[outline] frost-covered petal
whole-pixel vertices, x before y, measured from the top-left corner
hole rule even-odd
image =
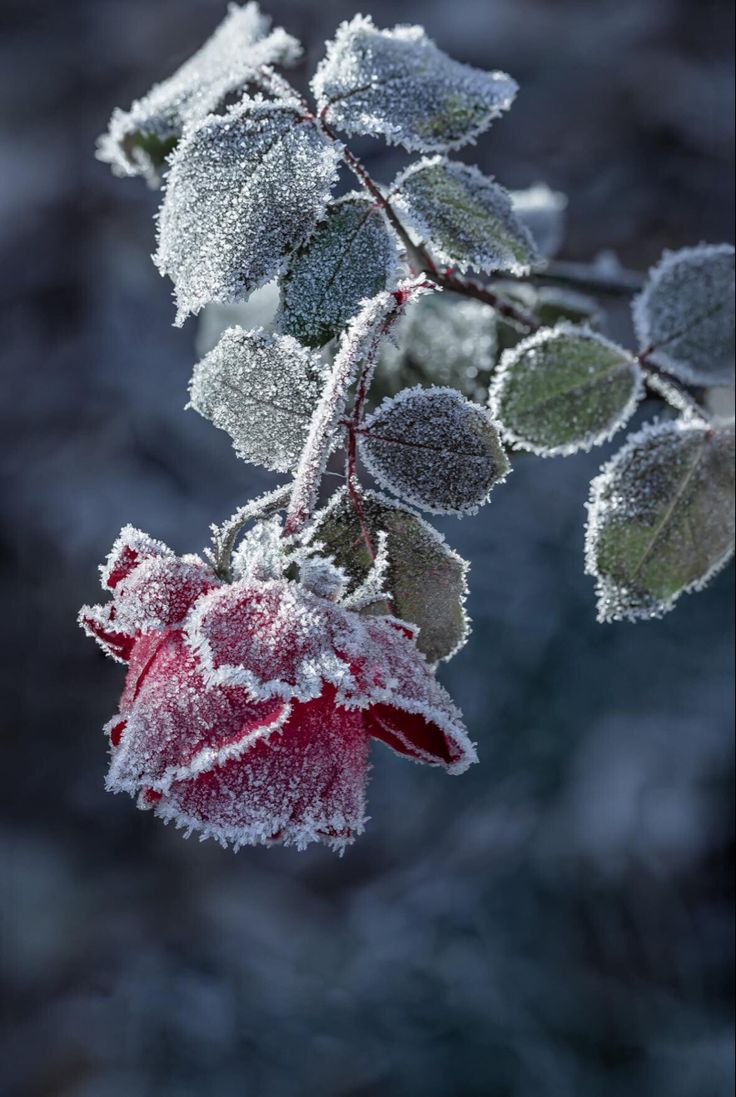
[[[368,16],[356,15],[351,21],[341,24],[312,80],[312,89],[326,120],[346,132],[380,136],[411,151],[435,152],[462,146],[486,129],[513,102],[518,85],[505,72],[485,72],[451,59],[428,38],[421,26],[398,25],[391,30],[379,30]]]
[[[160,271],[174,281],[178,324],[210,302],[236,303],[275,276],[282,268],[288,255],[306,241],[325,209],[335,177],[341,149],[304,116],[298,101],[265,102],[246,98],[223,115],[209,115],[195,127],[188,128],[173,155],[158,220],[158,248],[154,259]]]
[[[186,126],[217,110],[229,95],[242,89],[256,78],[261,65],[287,64],[297,59],[301,51],[299,43],[279,27],[268,35],[270,19],[262,15],[256,2],[241,7],[231,3],[226,17],[206,43],[168,79],[154,86],[146,96],[134,102],[128,111],[116,109],[111,118],[108,132],[99,139],[97,155],[100,160],[110,164],[114,173],[121,176],[143,175],[155,184],[166,157]]]
[[[101,582],[103,586],[113,589],[123,580],[144,560],[159,557],[173,558],[173,551],[162,542],[152,538],[142,531],[130,525],[125,525],[111,548],[104,564],[100,566]]]
[[[79,610],[78,622],[88,636],[96,640],[105,653],[120,662],[127,662],[130,657],[134,642],[132,634],[126,629],[121,629],[116,619],[116,608],[113,601],[105,604],[92,606],[86,605]]]
[[[240,846],[278,842],[304,849],[310,842],[321,841],[340,851],[364,830],[368,743],[363,713],[335,707],[334,690],[306,704],[297,704],[284,726],[266,739],[255,742],[241,757],[212,769],[196,779],[175,782],[163,797],[144,797],[143,806],[153,806],[156,815],[204,838],[212,837],[223,845]]]
[[[109,790],[134,792],[144,787],[164,792],[174,780],[190,779],[230,760],[238,758],[258,740],[268,736],[283,725],[290,712],[289,704],[277,698],[254,703],[241,688],[229,686],[206,687],[196,658],[186,645],[179,629],[162,633],[149,633],[135,644],[118,715],[110,722],[112,753],[107,785]]]
[[[164,557],[147,559],[137,566],[115,590],[116,622],[125,631],[133,636],[147,631],[171,628],[181,623],[196,600],[221,584],[212,570],[200,560]]]

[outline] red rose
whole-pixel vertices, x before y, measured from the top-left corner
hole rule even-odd
[[[369,737],[378,738],[402,755],[459,773],[477,759],[459,713],[415,646],[410,626],[389,617],[363,616],[293,580],[241,569],[241,579],[226,585],[197,557],[178,558],[166,546],[126,526],[102,569],[103,584],[113,591],[110,603],[81,610],[80,623],[113,657],[130,664],[118,714],[106,726],[112,751],[107,788],[137,795],[139,807],[151,807],[163,819],[233,846],[279,841],[301,848],[318,839],[340,850],[363,830]]]

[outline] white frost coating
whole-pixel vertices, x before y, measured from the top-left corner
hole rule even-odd
[[[328,206],[325,218],[317,227],[305,247],[293,257],[281,285],[281,306],[277,320],[278,328],[309,346],[320,346],[339,333],[359,309],[362,302],[395,284],[398,265],[397,240],[382,210],[371,200],[353,192]]]
[[[506,478],[509,465],[490,415],[486,410],[464,399],[455,389],[442,387],[404,389],[395,397],[385,400],[373,414],[364,421],[359,435],[360,453],[367,467],[380,483],[409,502],[433,513],[462,515],[474,513],[480,505],[488,501],[492,487]]]
[[[633,302],[633,320],[641,350],[654,348],[654,359],[676,377],[688,384],[711,386],[734,384],[734,247],[722,244],[685,248],[675,252],[665,251],[658,265],[651,269],[644,290]]]
[[[549,259],[556,254],[562,242],[564,234],[564,212],[568,203],[567,197],[563,193],[551,190],[546,183],[537,183],[526,189],[510,192],[513,210],[530,232],[541,255]]]
[[[526,274],[541,260],[532,235],[513,209],[511,197],[505,189],[473,167],[438,156],[419,161],[397,177],[392,186],[392,203],[440,261],[463,270],[469,269],[481,272],[507,271],[515,275]]]
[[[161,541],[153,538],[144,532],[128,524],[122,528],[105,561],[99,568],[102,587],[114,587],[135,566],[143,560],[150,557],[173,557],[173,551]]]
[[[211,303],[199,313],[195,341],[195,351],[198,358],[202,358],[215,347],[223,333],[230,327],[240,327],[246,330],[254,330],[260,328],[270,331],[274,329],[274,321],[279,302],[279,292],[277,280],[273,280],[253,292],[246,301],[236,304],[225,304]]]
[[[341,604],[346,608],[357,612],[379,602],[390,601],[391,595],[387,588],[389,566],[388,543],[388,536],[385,530],[378,530],[376,536],[375,557],[363,581],[355,587],[353,591],[341,599]]]
[[[503,353],[490,387],[489,406],[506,442],[513,446],[544,457],[569,455],[601,444],[610,439],[632,416],[643,394],[643,373],[634,358],[624,349],[586,326],[562,322],[551,328],[542,329]]]
[[[312,414],[320,396],[322,360],[290,336],[267,334],[261,330],[249,331],[236,327],[227,330],[213,350],[195,366],[190,386],[190,407],[228,433],[238,456],[274,471],[290,471],[296,464],[306,436]]]
[[[437,48],[420,26],[399,25],[391,30],[379,30],[370,18],[359,15],[341,24],[310,84],[319,106],[327,121],[348,133],[382,136],[391,144],[399,144],[410,151],[434,152],[461,147],[486,129],[492,121],[510,107],[519,87],[505,72],[485,72],[453,60]]]
[[[599,621],[653,619],[670,611],[682,594],[702,589],[726,564],[734,552],[734,422],[715,428],[691,420],[653,422],[630,436],[623,448],[605,465],[591,484],[585,547],[586,573],[596,578]]]
[[[154,259],[160,271],[174,281],[178,325],[209,302],[236,303],[281,272],[290,253],[304,243],[323,214],[336,176],[341,147],[319,132],[313,122],[305,119],[298,101],[267,102],[246,98],[223,115],[208,115],[202,122],[186,131],[173,155],[158,219],[158,247]]]
[[[108,132],[98,139],[97,158],[111,165],[114,174],[121,176],[144,175],[152,185],[156,185],[165,157],[186,127],[217,111],[228,95],[243,90],[248,83],[256,81],[259,69],[264,65],[293,63],[301,54],[301,45],[280,27],[267,36],[271,20],[261,14],[256,3],[248,3],[243,8],[231,3],[226,17],[206,43],[167,80],[154,86],[146,96],[134,102],[128,111],[116,109],[111,117]]]
[[[213,589],[218,583],[210,568],[198,558],[191,556],[187,558],[168,557],[144,559],[115,589],[116,627],[129,635],[180,626],[195,599]]]
[[[315,505],[319,485],[331,447],[333,434],[344,412],[348,392],[359,371],[363,368],[363,385],[367,391],[374,370],[381,340],[386,336],[410,300],[418,295],[433,290],[421,279],[400,283],[393,292],[384,291],[366,302],[343,334],[319,403],[312,418],[307,439],[295,475],[293,491],[285,526],[286,533],[295,533],[307,523]]]

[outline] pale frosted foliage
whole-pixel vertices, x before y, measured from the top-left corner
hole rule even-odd
[[[428,388],[415,387],[384,401],[374,413],[365,420],[359,434],[360,452],[368,468],[378,481],[408,502],[434,513],[471,514],[487,500],[494,484],[506,477],[509,465],[490,416],[486,410],[466,400],[455,389],[438,387]]]
[[[586,570],[597,579],[599,620],[656,618],[671,609],[682,593],[699,589],[731,558],[734,542],[734,424],[715,429],[690,421],[680,420],[649,425],[632,436],[592,483],[586,544]]]
[[[495,311],[485,303],[462,299],[456,295],[443,293],[423,296],[410,305],[396,327],[393,340],[383,342],[375,385],[383,394],[394,394],[403,388],[418,382],[456,387],[469,398],[484,400],[487,393],[487,384],[496,359],[497,326]]]
[[[429,39],[421,26],[398,25],[392,30],[378,30],[370,18],[359,15],[340,26],[312,80],[312,90],[328,122],[349,133],[380,136],[411,151],[434,152],[462,146],[479,134],[513,102],[518,86],[508,75],[500,72],[485,72],[452,60]]]
[[[360,490],[360,499],[363,520],[374,550],[385,533],[388,565],[384,581],[389,598],[379,597],[366,607],[372,613],[391,612],[418,627],[417,646],[430,662],[451,658],[463,645],[469,633],[469,623],[465,610],[467,563],[450,548],[441,535],[413,512],[372,491]],[[370,573],[372,566],[371,552],[362,533],[361,524],[347,489],[340,489],[315,519],[313,536],[357,584],[362,584]]]
[[[504,438],[515,446],[544,456],[567,455],[604,442],[629,420],[642,394],[642,371],[628,352],[589,329],[561,324],[554,328],[543,330],[521,342],[503,355],[491,388],[490,405],[494,419],[500,423]]]
[[[280,328],[309,346],[321,346],[338,333],[357,312],[362,301],[386,289],[395,278],[397,263],[396,239],[383,213],[373,201],[352,193],[330,205],[324,219],[307,243],[291,260],[288,272],[282,282]]]
[[[704,245],[665,253],[659,264],[651,270],[644,290],[634,301],[632,314],[641,349],[653,347],[655,360],[683,382],[698,385],[734,385],[734,335],[735,303],[734,294],[734,247],[724,244],[715,246]]]
[[[514,211],[509,193],[476,168],[440,157],[420,161],[398,176],[392,187],[393,203],[420,238],[428,244],[434,256],[442,262],[463,270],[471,269],[479,272],[507,271],[516,275],[526,274],[539,260],[539,254],[530,232]]]
[[[230,5],[227,16],[207,42],[167,80],[154,86],[146,96],[134,102],[128,111],[116,109],[112,116],[107,133],[99,139],[97,158],[110,164],[114,173],[120,176],[144,175],[152,184],[157,181],[159,171],[185,128],[221,107],[227,96],[240,90],[257,78],[259,67],[266,65],[291,63],[299,57],[302,49],[297,41],[280,28],[268,34],[271,20],[261,15],[257,3],[249,3],[242,7]]]
[[[546,183],[538,183],[526,189],[510,192],[514,212],[531,233],[540,254],[548,258],[556,254],[563,240],[565,223],[564,212],[567,206],[567,197],[560,192],[552,191]]]
[[[385,291],[366,301],[343,334],[319,403],[311,421],[308,435],[295,475],[295,482],[285,527],[288,534],[296,533],[305,525],[315,506],[320,481],[332,446],[335,429],[344,413],[350,388],[362,370],[362,384],[366,392],[370,384],[382,340],[388,335],[410,301],[417,296],[430,291],[423,279],[401,282],[393,292]]]
[[[223,115],[210,115],[194,129],[188,129],[173,155],[158,220],[158,248],[154,258],[161,273],[169,275],[174,283],[178,324],[211,301],[229,303],[243,300],[252,290],[273,278],[283,267],[287,256],[305,241],[324,212],[335,176],[340,149],[301,115],[301,109],[296,102],[269,103],[246,99]]]
[[[319,399],[322,385],[321,360],[291,337],[246,330],[236,327],[227,330],[213,350],[195,366],[190,386],[190,406],[229,434],[239,457],[275,471],[292,470],[298,459],[308,430],[310,419]]]

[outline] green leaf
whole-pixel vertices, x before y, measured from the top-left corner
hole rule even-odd
[[[685,383],[697,385],[733,385],[735,344],[734,247],[724,244],[681,249],[676,252],[665,252],[659,264],[651,270],[645,288],[633,303],[633,318],[641,350],[653,348],[654,360]]]
[[[437,387],[427,388],[404,389],[395,397],[385,400],[374,413],[365,420],[358,434],[361,457],[378,482],[410,503],[436,514],[469,514],[487,501],[493,486],[504,479],[509,470],[508,461],[488,412],[476,404],[466,400],[454,389]]]
[[[670,610],[683,592],[701,589],[732,555],[734,546],[734,424],[713,429],[684,419],[649,425],[637,432],[603,469],[591,486],[586,544],[586,571],[597,579],[598,614],[601,621],[658,617]]]
[[[606,441],[631,417],[642,394],[642,370],[628,352],[589,329],[561,323],[554,328],[542,330],[504,353],[491,387],[490,406],[506,440],[515,446],[544,456],[567,455]]]
[[[324,219],[304,246],[292,259],[281,286],[281,313],[279,323],[281,330],[311,347],[319,347],[338,334],[358,311],[362,301],[386,289],[395,276],[397,265],[396,239],[382,211],[370,200],[354,193],[329,205]]]
[[[438,261],[460,268],[484,272],[503,270],[518,275],[526,274],[540,257],[531,234],[514,211],[510,194],[476,168],[438,157],[422,160],[397,177],[392,188],[392,202],[423,241],[427,242]]]
[[[419,627],[417,646],[430,662],[451,658],[465,642],[469,633],[469,623],[464,609],[467,563],[447,545],[440,534],[413,512],[394,503],[374,492],[361,490],[360,498],[364,521],[375,549],[380,530],[387,535],[388,569],[386,585],[392,596],[391,604],[376,603],[363,612],[380,613],[388,612]],[[343,488],[333,496],[328,506],[317,517],[312,539],[323,543],[326,551],[350,576],[356,587],[363,583],[370,570],[372,559],[362,533],[359,519],[347,491]]]

